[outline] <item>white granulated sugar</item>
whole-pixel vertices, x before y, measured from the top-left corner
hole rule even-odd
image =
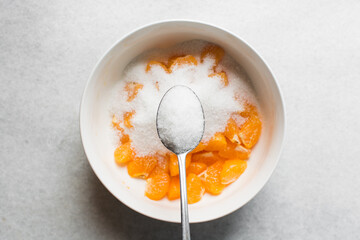
[[[243,103],[246,101],[256,105],[256,100],[247,80],[246,76],[241,67],[226,53],[223,59],[218,65],[217,70],[222,70],[226,72],[229,81],[229,85],[224,87],[220,80],[215,78],[210,78],[209,74],[214,73],[212,68],[214,60],[210,58],[206,58],[201,64],[200,57],[202,49],[209,43],[204,41],[196,40],[192,40],[174,46],[168,49],[155,49],[144,53],[137,57],[127,66],[115,87],[110,108],[111,116],[114,115],[121,120],[126,112],[135,111],[131,121],[133,128],[127,129],[121,122],[120,125],[130,137],[133,146],[139,156],[154,154],[158,152],[163,153],[168,152],[159,139],[156,128],[156,116],[158,107],[161,100],[165,93],[172,87],[176,85],[183,85],[188,87],[194,91],[200,100],[204,111],[205,119],[205,130],[202,141],[207,142],[217,132],[223,132],[232,113],[243,110]],[[193,55],[198,62],[198,66],[190,65],[182,66],[175,70],[170,74],[166,73],[160,66],[153,65],[149,72],[145,72],[147,64],[150,60],[153,60],[166,62],[168,58],[175,55]],[[144,85],[133,100],[128,103],[126,94],[124,88],[127,82],[136,82]],[[158,83],[159,91],[156,87],[155,83]],[[236,119],[238,123],[243,119]]]
[[[202,138],[204,127],[204,117],[201,104],[198,98],[190,88],[179,85],[170,89],[164,96],[158,109],[157,120],[158,133],[164,145],[170,150],[177,154],[186,152],[195,148]]]

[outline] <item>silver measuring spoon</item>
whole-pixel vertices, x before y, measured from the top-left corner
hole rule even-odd
[[[180,181],[181,203],[182,240],[190,240],[190,232],[187,197],[186,170],[186,155],[199,144],[203,136],[205,125],[205,121],[203,109],[200,101],[196,94],[189,88],[180,84],[169,89],[164,95],[159,105],[157,113],[156,122],[157,131],[160,139],[165,147],[177,155],[178,160]]]

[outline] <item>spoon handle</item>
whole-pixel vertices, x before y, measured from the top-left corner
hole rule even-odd
[[[187,194],[186,173],[186,157],[187,153],[184,153],[177,155],[178,159],[180,182],[181,203],[181,212],[182,232],[182,239],[185,240],[190,240],[190,229],[188,211]]]

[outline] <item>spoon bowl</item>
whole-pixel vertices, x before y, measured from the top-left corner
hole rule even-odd
[[[189,152],[195,148],[200,142],[203,136],[205,127],[204,112],[200,101],[197,95],[188,87],[181,85],[176,85],[169,89],[164,95],[159,105],[157,113],[156,124],[158,134],[161,141],[167,149],[176,154],[180,154]]]

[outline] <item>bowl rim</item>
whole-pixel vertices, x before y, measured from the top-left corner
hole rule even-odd
[[[117,196],[105,183],[104,179],[98,170],[94,166],[93,160],[90,158],[84,142],[84,111],[83,107],[90,83],[92,80],[94,75],[104,59],[107,57],[116,46],[127,38],[139,31],[157,25],[172,23],[183,23],[192,24],[192,23],[211,27],[227,33],[241,42],[256,55],[259,59],[266,67],[273,80],[274,86],[278,93],[280,102],[279,102],[281,114],[279,121],[283,121],[283,125],[279,134],[279,144],[278,151],[275,155],[276,160],[271,171],[269,171],[265,177],[262,185],[259,189],[249,196],[247,200],[239,204],[234,204],[234,206],[231,210],[222,212],[222,213],[204,220],[193,221],[190,223],[197,223],[206,222],[218,219],[234,212],[244,206],[258,194],[264,187],[269,180],[277,166],[282,153],[286,132],[286,109],[283,94],[272,70],[264,59],[252,46],[237,35],[228,29],[211,24],[203,21],[186,19],[165,19],[140,26],[129,32],[119,39],[106,50],[104,54],[103,53],[94,66],[86,82],[84,90],[82,94],[79,110],[79,122],[81,142],[87,159],[94,173],[106,189],[117,199],[123,204],[136,212],[151,218],[167,222],[177,223],[179,222],[154,216],[135,208],[128,203],[117,197]]]

